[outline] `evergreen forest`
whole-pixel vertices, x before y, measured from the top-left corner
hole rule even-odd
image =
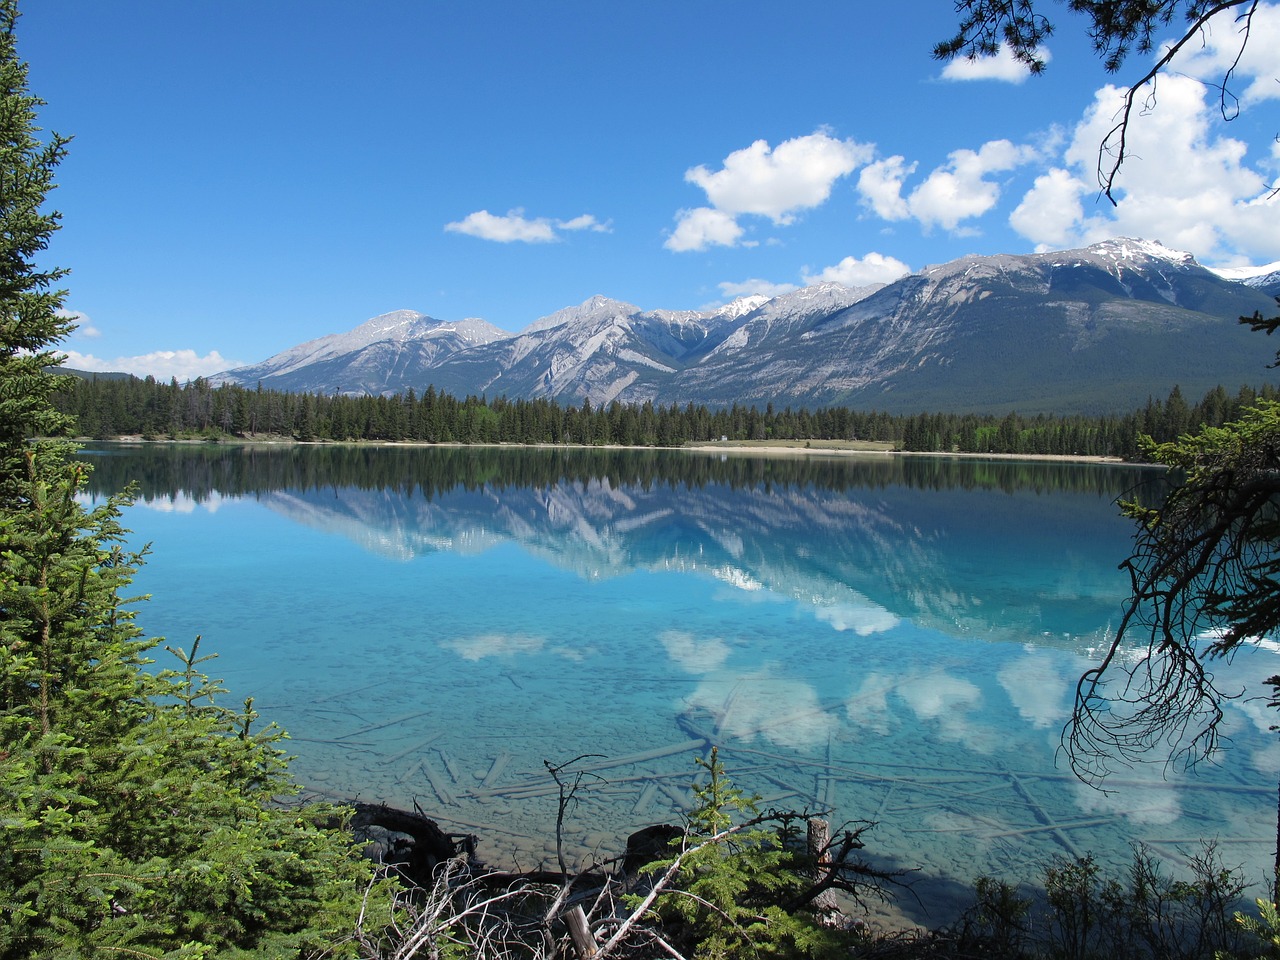
[[[1013,411],[1003,416],[936,412],[901,416],[836,407],[815,410],[734,405],[728,408],[652,404],[562,405],[551,399],[457,398],[429,387],[420,395],[412,391],[392,396],[319,395],[211,384],[202,378],[184,385],[140,378],[86,374],[71,380],[53,399],[59,411],[77,419],[79,435],[100,440],[132,435],[148,439],[288,438],[303,442],[342,441],[662,447],[721,441],[864,441],[907,451],[1115,457],[1128,460],[1142,459],[1141,435],[1166,443],[1203,426],[1215,427],[1237,419],[1244,408],[1280,395],[1274,386],[1242,387],[1233,394],[1219,386],[1192,404],[1176,385],[1165,399],[1150,398],[1143,408],[1122,415],[1022,416]]]

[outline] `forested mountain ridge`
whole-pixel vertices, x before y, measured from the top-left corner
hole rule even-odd
[[[616,400],[627,404],[847,406],[902,412],[936,409],[979,412],[1103,413],[1131,409],[1177,385],[1197,396],[1220,384],[1256,383],[1265,373],[1265,353],[1237,318],[1274,309],[1274,276],[1228,278],[1202,267],[1190,256],[1148,241],[1119,239],[1070,252],[964,257],[881,286],[852,289],[828,282],[769,299],[751,298],[711,311],[648,311],[602,296],[557,312],[511,335],[477,319],[448,323],[405,310],[375,318],[348,333],[320,338],[253,365],[219,374],[211,381],[300,392],[387,395],[430,386],[459,396],[482,395],[604,405]]]

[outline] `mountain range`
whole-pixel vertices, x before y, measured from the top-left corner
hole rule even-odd
[[[1230,390],[1266,380],[1270,344],[1237,321],[1256,312],[1273,317],[1280,292],[1280,263],[1259,269],[1213,272],[1188,255],[1151,241],[1117,239],[1076,250],[1025,255],[968,256],[883,285],[853,288],[826,282],[771,298],[751,296],[712,310],[648,310],[600,296],[533,321],[515,334],[478,319],[446,322],[406,309],[378,316],[349,331],[306,342],[260,362],[216,375],[211,382],[320,393],[389,394],[433,387],[458,396],[550,397],[562,403],[628,403],[805,406],[843,405],[894,412],[924,411],[1095,413],[1132,409],[1178,385],[1192,398],[1221,383]]]

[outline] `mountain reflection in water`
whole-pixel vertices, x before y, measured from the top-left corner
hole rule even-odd
[[[289,519],[348,537],[368,550],[401,560],[440,550],[474,553],[507,540],[586,579],[620,576],[642,568],[707,573],[741,589],[762,589],[811,603],[835,629],[869,633],[904,619],[966,634],[1023,639],[1030,633],[1073,635],[1099,629],[1116,616],[1124,584],[1114,571],[1127,546],[1127,528],[1117,521],[1114,499],[1157,484],[1156,474],[1126,466],[925,457],[753,457],[579,449],[303,447],[187,447],[151,445],[95,460],[92,490],[107,493],[134,482],[142,500],[177,496],[196,502],[249,495]],[[1028,565],[1053,567],[1054,577],[1030,584]]]
[[[556,791],[542,764],[589,753],[594,776],[568,829],[577,860],[612,857],[631,828],[677,819],[689,802],[693,754],[717,743],[734,779],[773,805],[832,810],[832,820],[876,819],[868,848],[887,866],[915,867],[942,886],[984,874],[1023,879],[1051,855],[1094,853],[1104,862],[1125,863],[1130,840],[1141,839],[1175,867],[1200,838],[1219,837],[1235,862],[1265,875],[1277,758],[1265,707],[1244,700],[1228,708],[1233,750],[1222,767],[1187,780],[1155,764],[1115,778],[1110,795],[1082,786],[1054,762],[1075,681],[1117,617],[1128,585],[1116,565],[1128,552],[1131,531],[1113,503],[1120,495],[1158,496],[1159,474],[1134,467],[876,456],[768,458],[661,451],[471,448],[108,446],[91,450],[95,494],[136,483],[140,505],[125,520],[157,548],[138,585],[155,596],[139,616],[145,629],[177,639],[199,631],[222,656],[220,676],[294,735],[295,775],[316,789],[422,807],[453,829],[476,829],[489,859],[532,866],[553,854]],[[1277,672],[1271,654],[1255,653],[1221,666],[1219,680],[1244,686]]]

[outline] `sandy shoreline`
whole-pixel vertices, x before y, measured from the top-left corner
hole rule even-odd
[[[1126,464],[1131,462],[1117,457],[1070,455],[950,452],[937,451],[923,452],[890,449],[867,449],[832,446],[814,446],[808,447],[787,445],[773,446],[752,446],[743,444],[726,443],[691,445],[673,449],[680,449],[695,452],[790,456],[830,456],[870,457],[901,456],[952,458],[984,460]]]
[[[437,443],[422,441],[302,441],[286,437],[229,438],[213,441],[202,439],[147,439],[137,435],[124,435],[105,440],[80,437],[74,441],[81,444],[108,443],[197,445],[326,446],[480,448],[513,449],[669,451],[747,456],[783,457],[828,456],[859,458],[878,458],[898,456],[927,457],[1004,461],[1022,461],[1127,465],[1142,465],[1116,457],[1101,456],[922,451],[904,451],[893,448],[891,444],[836,441],[811,441],[802,446],[800,442],[742,441],[711,442],[673,446],[631,446],[616,444],[591,445],[542,443],[529,444],[491,443],[464,444],[455,442]]]

